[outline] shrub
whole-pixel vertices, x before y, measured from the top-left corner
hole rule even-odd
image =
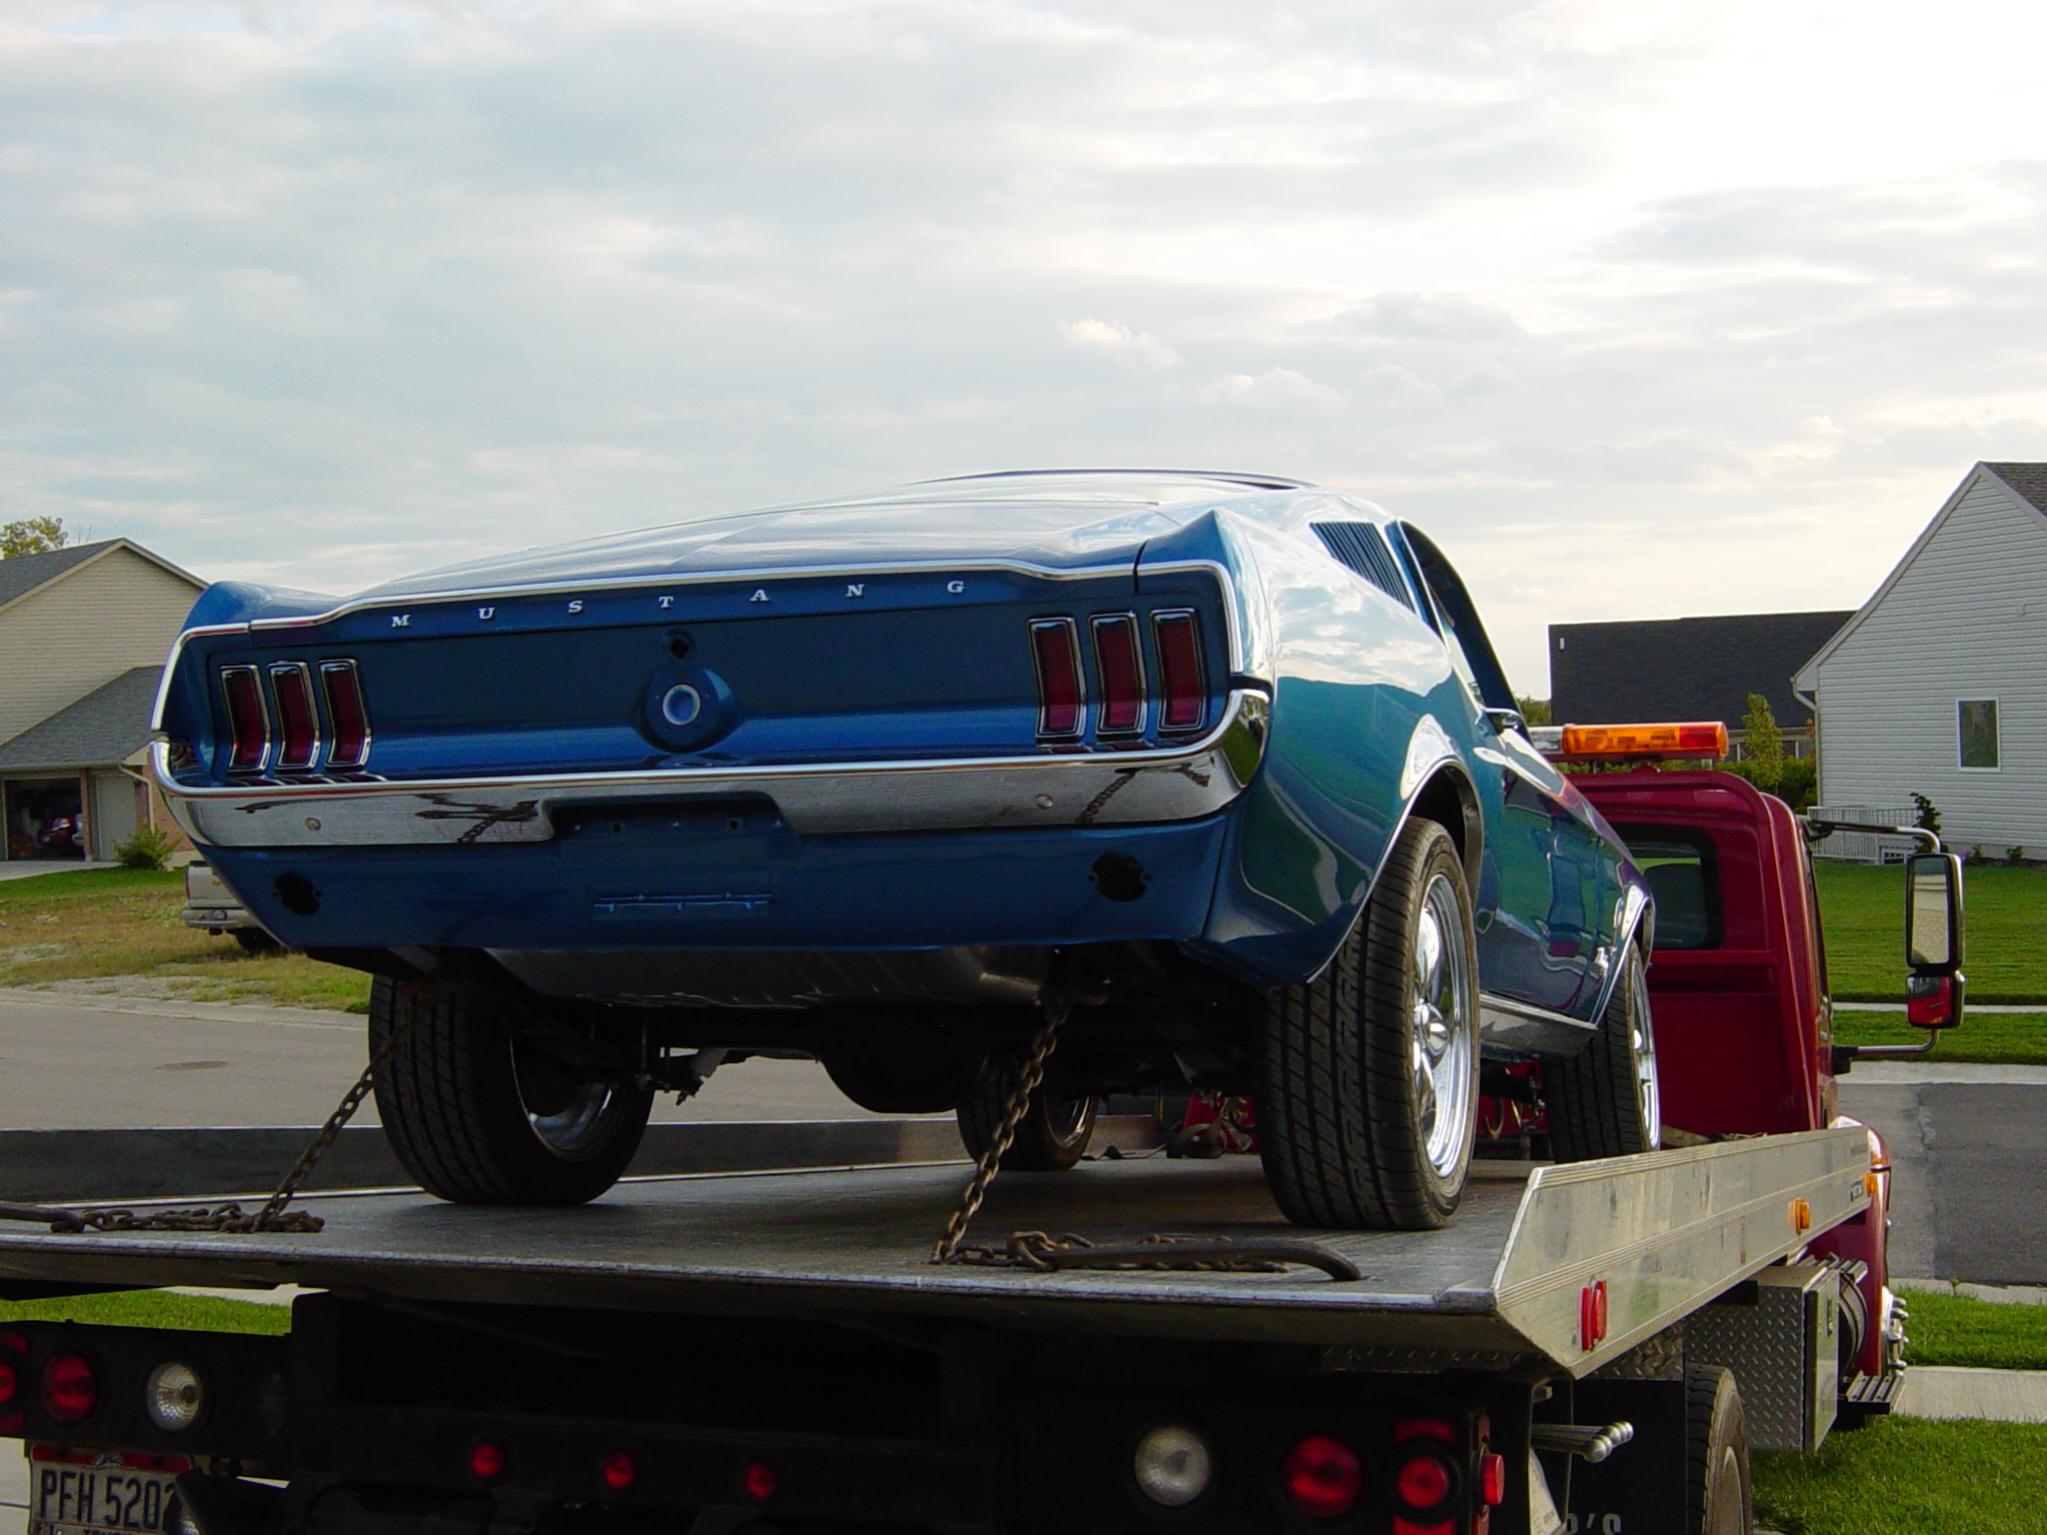
[[[1938,835],[1940,831],[1940,813],[1929,797],[1918,791],[1913,791],[1912,796],[1915,806],[1915,826]]]
[[[1747,696],[1747,709],[1743,719],[1743,765],[1751,769],[1744,777],[1766,792],[1775,792],[1783,762],[1781,733],[1767,698],[1762,695],[1752,693]]]
[[[142,826],[129,838],[115,847],[115,857],[121,867],[130,869],[159,870],[166,869],[168,858],[178,845],[171,835],[154,827]]]
[[[1794,812],[1802,813],[1810,809],[1817,796],[1817,779],[1816,764],[1813,760],[1785,759],[1780,766],[1775,793],[1784,800]]]

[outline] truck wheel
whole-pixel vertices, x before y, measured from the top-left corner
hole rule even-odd
[[[398,1160],[427,1191],[452,1202],[507,1205],[567,1205],[587,1202],[608,1190],[625,1171],[640,1143],[651,1107],[652,1090],[623,1083],[590,1082],[520,1039],[471,991],[402,990],[381,976],[372,985],[368,1038],[373,1059],[401,1023],[410,1027],[373,1083],[379,1115]]]
[[[1424,1229],[1443,1226],[1461,1199],[1473,1150],[1479,1093],[1478,976],[1471,899],[1455,844],[1442,825],[1417,818],[1402,828],[1360,921],[1324,974],[1306,984],[1283,988],[1269,999],[1258,1038],[1257,1140],[1272,1195],[1289,1220],[1318,1227]]]
[[[1098,1106],[1095,1097],[1062,1091],[1056,1079],[1047,1079],[1035,1095],[1001,1164],[1006,1169],[1024,1171],[1068,1171],[1083,1158],[1095,1127]],[[990,1146],[1005,1111],[1012,1074],[1008,1064],[989,1063],[956,1109],[960,1135],[969,1155],[978,1161]]]
[[[245,953],[261,956],[282,952],[282,945],[266,930],[258,928],[231,929],[231,937]]]
[[[1543,1064],[1544,1097],[1553,1158],[1558,1162],[1574,1162],[1654,1150],[1660,1145],[1661,1123],[1655,1044],[1644,962],[1639,950],[1631,943],[1625,952],[1623,973],[1600,1021],[1596,1037],[1587,1048],[1569,1059],[1547,1059]]]
[[[1744,1412],[1734,1374],[1725,1368],[1690,1369],[1686,1374],[1687,1468],[1685,1535],[1752,1535],[1753,1520],[1749,1445]]]

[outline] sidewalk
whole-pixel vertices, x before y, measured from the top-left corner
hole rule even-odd
[[[1925,1060],[1858,1060],[1843,1080],[1844,1092],[1859,1086],[1900,1086],[1934,1084],[1988,1086],[2003,1085],[2047,1086],[2047,1065],[1991,1064],[1943,1061],[1933,1057]]]
[[[1895,1410],[1902,1415],[1927,1419],[1965,1419],[2020,1423],[2047,1423],[2047,1371],[2024,1371],[1952,1366],[1920,1367],[1910,1369]]]

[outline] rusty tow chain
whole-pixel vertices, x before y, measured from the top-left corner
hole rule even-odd
[[[1207,1244],[1187,1244],[1187,1250],[1175,1251],[1180,1239],[1154,1234],[1127,1245],[1098,1245],[1074,1233],[1056,1235],[1038,1230],[1013,1232],[1001,1248],[965,1244],[964,1240],[1042,1083],[1068,1009],[1064,999],[1045,1003],[1042,1020],[1011,1076],[1001,1118],[930,1255],[931,1264],[1021,1268],[1041,1273],[1072,1269],[1277,1273],[1293,1262],[1318,1263],[1319,1256],[1224,1253]]]
[[[376,1076],[410,1035],[412,1013],[391,1032],[260,1209],[247,1214],[237,1202],[211,1207],[181,1207],[144,1211],[117,1209],[80,1212],[49,1208],[52,1233],[149,1231],[312,1234],[324,1229],[322,1218],[288,1207],[374,1087]]]

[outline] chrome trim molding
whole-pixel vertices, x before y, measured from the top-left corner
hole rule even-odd
[[[1586,1048],[1598,1032],[1598,1023],[1581,1021],[1539,1006],[1483,992],[1480,999],[1484,1043],[1509,1049],[1553,1056],[1572,1056]]]
[[[1050,753],[1019,757],[647,770],[600,774],[403,781],[349,780],[193,786],[171,776],[168,742],[152,743],[149,766],[179,824],[201,845],[258,848],[529,843],[553,838],[553,806],[672,802],[749,792],[769,795],[790,827],[802,834],[1167,823],[1201,818],[1228,806],[1249,782],[1264,754],[1270,705],[1262,691],[1233,691],[1222,722],[1202,739],[1168,748]]]
[[[171,647],[152,709],[151,728],[162,731],[170,690],[185,644],[195,638],[313,628],[362,611],[588,592],[794,580],[908,574],[1006,573],[1053,581],[1127,579],[1138,593],[1142,576],[1207,571],[1219,584],[1232,671],[1242,672],[1249,667],[1239,623],[1237,586],[1228,567],[1211,560],[1179,561],[1141,566],[1135,557],[1128,563],[1062,568],[1012,560],[889,562],[724,571],[694,571],[571,582],[451,590],[437,593],[355,597],[317,614],[190,627],[178,634]]]

